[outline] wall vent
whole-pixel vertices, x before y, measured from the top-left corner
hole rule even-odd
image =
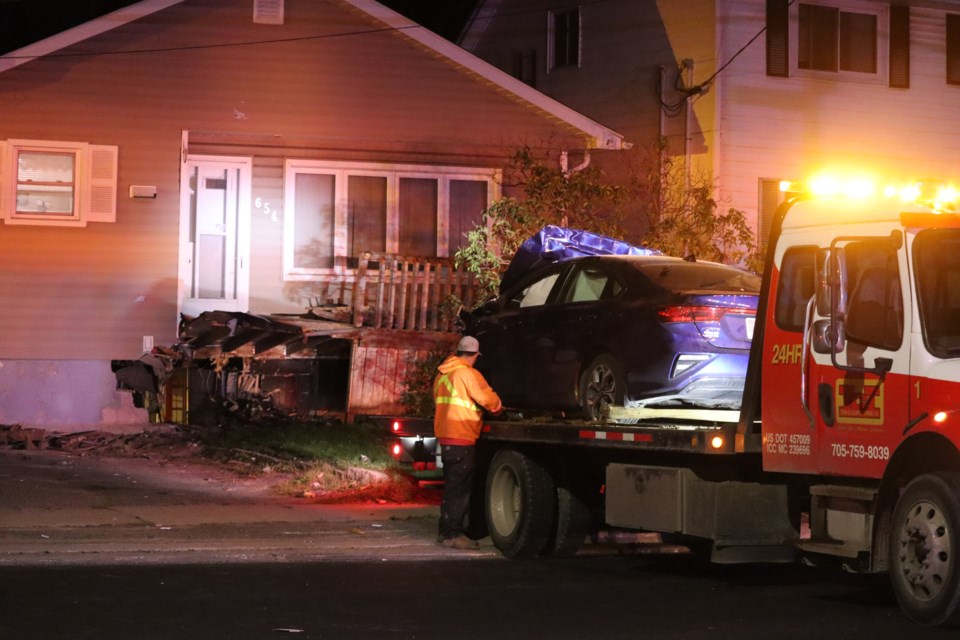
[[[254,0],[253,17],[254,24],[261,24],[282,25],[284,22],[284,0]]]

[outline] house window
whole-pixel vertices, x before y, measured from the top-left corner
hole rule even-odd
[[[452,256],[465,242],[465,234],[479,223],[483,211],[498,194],[499,172],[490,169],[289,160],[285,166],[284,273],[287,279],[307,279],[346,264],[366,251],[391,253],[414,257]]]
[[[946,14],[946,80],[947,84],[956,85],[960,85],[960,14]]]
[[[580,12],[579,8],[551,11],[548,15],[548,65],[549,69],[561,67],[578,67],[580,62]]]
[[[22,224],[64,226],[84,226],[89,222],[115,222],[116,208],[116,187],[117,147],[81,143],[10,140],[0,144],[0,193],[6,194],[0,200],[0,218],[8,224]]]
[[[842,11],[834,7],[800,3],[798,27],[798,69],[835,72],[840,71],[877,74],[878,26],[878,14]]]

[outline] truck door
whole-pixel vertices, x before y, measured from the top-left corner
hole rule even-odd
[[[814,473],[818,470],[815,423],[809,413],[809,391],[805,386],[808,380],[802,373],[808,362],[803,356],[805,325],[808,311],[816,292],[816,261],[822,252],[816,245],[803,244],[788,248],[776,258],[770,288],[773,298],[766,306],[763,336],[763,371],[761,392],[763,441],[762,448],[763,465],[766,470],[802,473]]]
[[[818,261],[818,291],[806,326],[811,354],[808,391],[808,408],[815,420],[815,442],[819,473],[863,477],[880,477],[893,448],[909,418],[909,341],[905,339],[904,289],[906,258],[901,235],[887,237],[835,239],[824,259]]]

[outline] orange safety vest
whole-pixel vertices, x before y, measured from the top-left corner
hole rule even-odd
[[[439,372],[434,384],[433,393],[436,408],[434,424],[435,433],[438,438],[468,442],[474,442],[479,436],[482,423],[482,406],[493,412],[499,411],[502,402],[480,373],[455,356],[450,356],[439,368]]]

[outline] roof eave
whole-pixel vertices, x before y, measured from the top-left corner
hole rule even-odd
[[[77,43],[172,6],[180,3],[185,0],[143,0],[49,37],[6,54],[0,56],[0,73],[53,53]]]
[[[374,0],[340,0],[392,29],[398,34],[432,51],[485,82],[490,84],[551,117],[580,132],[584,137],[584,149],[626,150],[630,145],[625,143],[622,135],[540,92],[442,37]]]

